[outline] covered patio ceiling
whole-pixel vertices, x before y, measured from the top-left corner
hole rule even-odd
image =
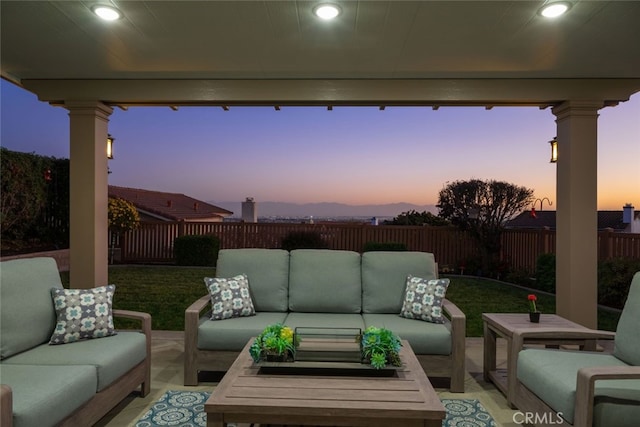
[[[537,13],[545,1],[334,1],[343,11],[334,21],[322,21],[312,14],[318,1],[0,1],[2,37],[2,76],[37,94],[41,100],[59,104],[67,100],[100,100],[109,105],[127,106],[132,105],[326,105],[526,105],[553,106],[567,99],[599,99],[610,105],[625,100],[640,89],[640,29],[637,23],[640,12],[640,1],[574,1],[567,15],[548,20]],[[99,21],[90,8],[99,2],[117,5],[124,17],[114,22]]]
[[[595,326],[597,293],[597,235],[596,230],[597,182],[597,118],[599,109],[622,102],[640,90],[640,1],[571,0],[569,13],[552,21],[537,14],[545,1],[360,1],[332,0],[343,11],[334,21],[321,21],[312,14],[319,1],[106,1],[120,9],[124,18],[113,22],[99,21],[90,8],[100,1],[0,1],[1,76],[37,95],[40,100],[69,109],[71,133],[71,281],[74,288],[107,284],[106,228],[107,168],[104,152],[109,117],[114,107],[195,105],[227,107],[250,105],[394,106],[528,106],[549,107],[556,118],[560,160],[557,165],[557,313],[588,326]]]

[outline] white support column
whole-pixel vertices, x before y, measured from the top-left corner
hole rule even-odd
[[[597,124],[598,110],[603,107],[603,102],[589,101],[567,101],[551,110],[556,117],[558,148],[556,201],[557,199],[556,226],[557,231],[556,254],[556,312],[561,316],[588,327],[597,328],[597,169]]]
[[[70,122],[70,284],[72,288],[89,288],[106,285],[108,280],[108,167],[106,149],[106,141],[108,133],[108,119],[113,109],[99,102],[65,102],[65,107],[69,110]]]

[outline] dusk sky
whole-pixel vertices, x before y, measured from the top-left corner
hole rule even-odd
[[[232,107],[228,112],[216,107],[180,107],[177,112],[165,107],[133,107],[126,111],[116,108],[110,118],[109,131],[115,138],[115,158],[109,161],[111,185],[181,193],[206,201],[230,202],[252,197],[257,201],[302,202],[337,202],[355,205],[405,202],[423,205],[436,203],[439,190],[448,182],[473,178],[502,180],[534,189],[536,198],[548,197],[554,204],[544,210],[555,208],[555,165],[549,163],[550,151],[548,141],[557,133],[552,111],[529,107],[497,107],[491,110],[478,107],[443,107],[436,111],[422,107],[388,107],[384,111],[371,107],[335,107],[332,111],[314,107],[283,107],[279,112],[270,107]],[[640,210],[640,94],[635,94],[629,102],[600,110],[598,141],[598,209],[618,210],[628,202]],[[65,158],[69,156],[69,122],[67,110],[38,101],[34,95],[3,80],[0,84],[1,112],[1,146],[12,150]]]

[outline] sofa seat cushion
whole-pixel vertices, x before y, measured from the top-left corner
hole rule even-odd
[[[569,422],[573,424],[577,373],[581,367],[607,366],[628,366],[623,362],[609,354],[590,352],[532,349],[526,349],[518,353],[517,374],[519,381],[557,412],[561,412],[563,417]],[[603,418],[607,425],[623,426],[634,420],[633,425],[637,425],[637,421],[640,417],[640,380],[604,380],[596,382],[594,415],[605,414],[611,418]]]
[[[395,252],[382,251],[378,252],[366,252],[362,254],[362,313],[391,313],[398,314],[403,306],[407,277],[409,275],[430,279],[437,279],[437,274],[435,261],[433,253],[417,252]]]
[[[290,261],[289,310],[293,312],[324,313],[360,313],[362,301],[361,270],[361,257],[357,252],[333,250],[309,249],[291,250]]]
[[[361,314],[327,313],[289,313],[285,321],[285,325],[290,327],[295,330],[296,327],[318,328],[354,328],[364,330],[365,326]]]
[[[247,274],[251,293],[256,312],[286,312],[288,308],[289,266],[289,252],[281,249],[251,249],[226,249],[219,252],[216,268],[216,276],[225,278],[243,274]]]
[[[49,340],[56,323],[56,316],[51,295],[51,288],[62,288],[60,277],[56,262],[53,258],[29,258],[1,262],[0,276],[0,359],[5,359]]]
[[[92,392],[101,391],[145,359],[146,355],[146,339],[144,334],[137,332],[128,332],[118,331],[117,335],[94,340],[79,341],[71,345],[59,345],[55,346],[43,344],[6,360],[2,363],[16,365],[55,365],[57,370],[59,366],[87,365],[94,366],[97,373],[97,388]]]
[[[432,355],[447,355],[451,354],[451,324],[447,318],[443,324],[438,324],[411,319],[402,318],[396,314],[362,314],[366,328],[372,326],[385,328],[392,331],[402,339],[409,341],[414,353],[421,355],[427,354]]]
[[[198,349],[206,350],[225,351],[241,351],[250,339],[258,335],[263,331],[266,326],[277,323],[284,323],[286,317],[286,313],[274,312],[257,312],[255,316],[233,318],[215,321],[210,320],[207,316],[201,318],[198,330],[198,341],[197,345]]]
[[[2,383],[12,387],[13,403],[13,415],[14,427],[39,427],[55,425],[64,419],[71,413],[95,396],[97,385],[96,367],[92,365],[60,366],[24,365],[1,363],[0,368],[0,376]]]

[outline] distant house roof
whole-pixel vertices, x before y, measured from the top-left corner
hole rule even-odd
[[[115,186],[108,186],[108,193],[109,197],[117,197],[131,202],[140,212],[169,221],[203,221],[209,219],[221,219],[234,213],[227,210],[179,193],[171,193]]]
[[[547,227],[551,229],[556,229],[556,211],[535,211],[535,218],[531,214],[531,210],[526,210],[511,220],[506,223],[506,228],[540,228]],[[602,230],[607,228],[611,228],[615,231],[623,231],[629,226],[623,222],[623,211],[597,211],[598,221],[598,230]],[[640,217],[640,212],[636,212],[634,215],[636,219]]]

